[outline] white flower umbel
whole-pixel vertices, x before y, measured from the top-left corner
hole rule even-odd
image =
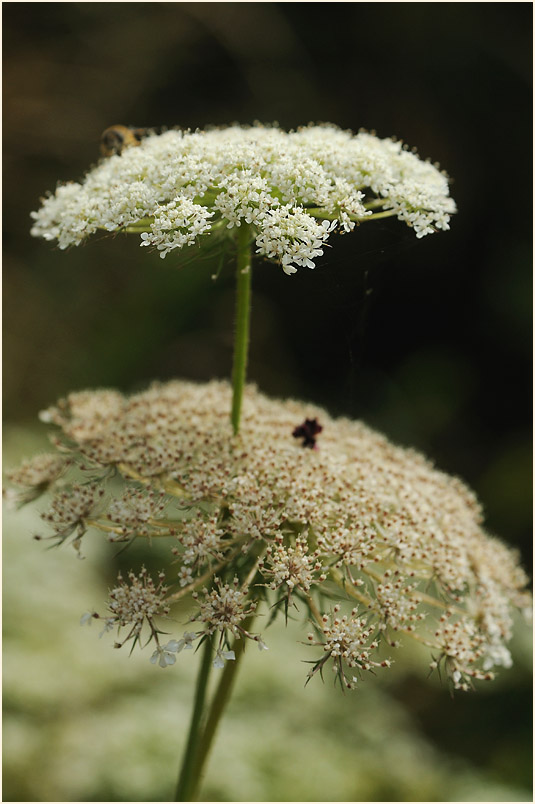
[[[323,246],[327,239],[329,234],[336,226],[336,222],[324,220],[320,223],[313,218],[303,210],[286,205],[272,209],[265,217],[261,233],[256,237],[257,253],[262,254],[270,259],[280,261],[285,274],[291,275],[297,271],[296,265],[314,268],[314,258],[323,255]]]
[[[81,182],[59,186],[55,194],[45,198],[39,211],[33,213],[32,235],[58,241],[60,249],[78,244],[99,229],[111,232],[122,230],[139,232],[144,246],[153,246],[163,256],[210,236],[221,239],[229,229],[250,224],[257,253],[280,264],[288,275],[303,265],[312,268],[333,230],[349,231],[362,222],[393,214],[413,228],[418,238],[449,226],[450,215],[455,212],[455,204],[449,193],[447,177],[435,166],[422,160],[397,141],[362,132],[355,135],[330,125],[307,127],[287,133],[274,126],[252,126],[188,132],[174,130],[148,136],[138,147],[125,149],[122,154],[109,157],[92,169]]]
[[[18,469],[7,473],[8,480],[19,489],[12,488],[4,490],[3,495],[8,507],[16,507],[30,502],[49,487],[62,473],[67,465],[65,457],[58,454],[45,453],[36,456],[30,460],[24,461]]]
[[[154,222],[150,225],[151,233],[144,232],[141,234],[142,246],[155,246],[160,252],[160,257],[164,258],[171,250],[189,245],[193,245],[199,236],[208,232],[211,227],[207,219],[215,214],[198,204],[193,203],[187,199],[179,199],[157,209],[154,215]]]
[[[124,641],[140,639],[142,627],[157,643],[151,660],[163,667],[174,664],[176,655],[198,640],[214,645],[210,661],[226,668],[237,643],[253,640],[262,651],[264,639],[248,630],[254,614],[303,611],[317,629],[307,641],[315,651],[311,676],[329,664],[344,687],[350,687],[367,672],[389,667],[391,656],[411,637],[428,646],[433,667],[441,666],[453,687],[467,690],[474,679],[490,679],[492,666],[509,667],[511,660],[506,644],[512,635],[512,609],[529,607],[526,578],[513,552],[483,531],[481,509],[472,492],[458,480],[440,472],[415,451],[398,448],[360,422],[331,418],[324,410],[297,402],[269,400],[250,386],[246,387],[241,431],[235,436],[226,415],[232,389],[222,381],[201,385],[175,381],[130,397],[103,391],[72,394],[47,412],[49,420],[59,425],[64,435],[54,441],[68,466],[60,480],[46,472],[47,483],[60,484],[47,522],[65,539],[80,521],[100,530],[113,542],[119,538],[169,541],[170,587],[163,586],[163,572],[154,584],[146,571],[132,572],[110,592],[109,612],[103,617],[111,627],[130,628]],[[160,647],[156,619],[167,618],[174,604],[191,594],[195,608],[189,620],[199,628]],[[102,480],[62,488],[69,472],[94,478],[97,467]],[[36,482],[36,493],[43,493],[42,472],[28,473],[27,463],[16,477]],[[112,412],[107,422],[94,414],[99,401]],[[99,445],[98,462],[89,459],[93,442]],[[85,614],[84,623],[99,614]],[[93,510],[98,498],[101,512]]]

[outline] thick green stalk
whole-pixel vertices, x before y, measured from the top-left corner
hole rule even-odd
[[[244,223],[237,229],[237,268],[236,311],[233,366],[232,378],[233,392],[231,420],[235,435],[239,429],[242,400],[246,376],[249,339],[250,316],[251,276],[251,244],[252,238],[250,225]]]
[[[212,663],[212,637],[207,637],[204,643],[202,656],[197,683],[194,705],[188,738],[177,786],[175,801],[194,801],[193,793],[197,786],[196,771],[199,741],[201,732],[201,723],[203,715],[208,679]]]
[[[235,640],[233,648],[236,656],[235,660],[227,661],[219,684],[215,693],[208,716],[204,718],[204,707],[208,678],[212,660],[211,639],[207,639],[197,681],[195,700],[188,739],[177,788],[176,801],[195,801],[199,791],[204,766],[221,716],[230,696],[238,667],[244,648],[244,639]],[[249,341],[251,284],[251,246],[252,238],[250,225],[242,223],[237,232],[237,278],[235,331],[232,381],[233,391],[231,419],[235,435],[239,429],[243,392],[245,384]],[[247,630],[253,617],[244,621],[243,626]]]
[[[245,638],[235,639],[232,648],[235,654],[235,660],[226,661],[219,684],[214,694],[210,708],[200,740],[195,760],[193,785],[191,789],[191,801],[196,801],[203,778],[204,767],[214,740],[218,725],[224,710],[230,698],[240,662],[245,650]],[[244,630],[249,631],[255,616],[253,615],[242,622]]]

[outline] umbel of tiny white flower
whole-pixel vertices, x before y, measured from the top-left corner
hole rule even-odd
[[[302,617],[313,656],[309,679],[330,666],[340,684],[351,689],[364,674],[389,668],[393,655],[411,638],[429,647],[431,669],[442,668],[453,688],[467,690],[475,679],[491,679],[493,666],[510,667],[511,657],[506,645],[511,636],[513,608],[528,609],[527,579],[513,551],[483,531],[480,505],[460,480],[441,473],[416,452],[397,447],[359,422],[333,418],[317,407],[293,401],[270,400],[249,385],[245,391],[241,431],[234,435],[226,413],[232,389],[223,381],[200,385],[175,381],[130,397],[109,391],[73,393],[46,412],[44,418],[56,427],[57,461],[39,456],[10,476],[32,496],[49,489],[53,496],[50,514],[42,514],[54,541],[79,540],[91,525],[113,542],[160,539],[169,543],[169,565],[154,582],[145,569],[120,579],[110,594],[104,632],[117,627],[124,634],[115,645],[155,642],[151,662],[165,668],[175,664],[178,653],[211,639],[214,651],[211,660],[217,669],[235,658],[235,639],[256,643],[260,651],[267,649],[262,635],[249,631],[254,613],[263,630],[290,609]],[[189,630],[180,637],[172,633],[161,645],[162,624],[166,632],[177,627],[170,615],[173,605],[187,596],[193,601]],[[314,433],[314,444],[302,442],[304,429]],[[82,618],[84,623],[100,616],[93,611]]]
[[[363,131],[356,134],[329,125],[305,127],[288,133],[275,126],[233,127],[195,132],[173,130],[149,136],[137,147],[129,148],[100,162],[82,181],[60,185],[33,215],[32,235],[58,241],[60,249],[79,244],[97,230],[137,232],[141,237],[141,245],[157,249],[161,256],[206,240],[226,242],[235,227],[250,224],[257,254],[280,264],[288,275],[303,266],[313,268],[334,229],[347,233],[360,223],[391,215],[411,226],[419,238],[440,229],[447,230],[456,205],[449,195],[448,179],[435,165],[425,162],[394,139],[383,139]]]

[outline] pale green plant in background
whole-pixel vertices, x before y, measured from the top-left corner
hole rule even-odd
[[[61,248],[77,245],[96,230],[140,232],[142,246],[156,247],[163,258],[178,249],[200,245],[235,254],[237,271],[236,329],[232,383],[168,383],[128,398],[111,390],[73,393],[40,416],[56,427],[55,452],[39,456],[11,473],[12,500],[24,503],[48,490],[54,493],[49,510],[41,515],[57,544],[70,540],[81,556],[86,530],[96,527],[114,544],[139,540],[170,545],[157,580],[139,566],[110,590],[107,611],[88,610],[81,622],[95,622],[101,633],[119,628],[115,647],[152,642],[151,662],[164,668],[177,664],[177,655],[202,645],[193,712],[177,792],[177,801],[197,798],[206,762],[247,641],[254,642],[265,658],[271,620],[296,616],[306,627],[300,637],[309,644],[309,680],[331,669],[343,690],[357,687],[366,673],[381,672],[411,639],[428,649],[431,670],[443,670],[452,688],[467,691],[474,680],[493,679],[493,666],[511,666],[512,608],[528,609],[527,579],[510,549],[484,533],[480,505],[463,483],[435,470],[421,455],[396,447],[358,422],[333,418],[313,405],[269,400],[246,383],[253,253],[280,264],[289,276],[300,267],[313,267],[335,229],[347,234],[361,223],[393,215],[413,227],[418,238],[449,226],[449,215],[455,211],[445,175],[395,142],[362,132],[356,136],[330,126],[310,127],[288,134],[275,128],[257,126],[190,133],[172,131],[156,135],[100,163],[82,182],[61,186],[34,215],[33,234],[58,241]],[[211,667],[221,672],[216,689],[210,688]],[[179,634],[171,618],[189,620]]]

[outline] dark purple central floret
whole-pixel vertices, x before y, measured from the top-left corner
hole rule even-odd
[[[303,438],[302,447],[316,448],[316,436],[323,431],[323,427],[318,422],[317,418],[313,419],[305,419],[304,423],[293,430],[293,437],[298,438]]]

